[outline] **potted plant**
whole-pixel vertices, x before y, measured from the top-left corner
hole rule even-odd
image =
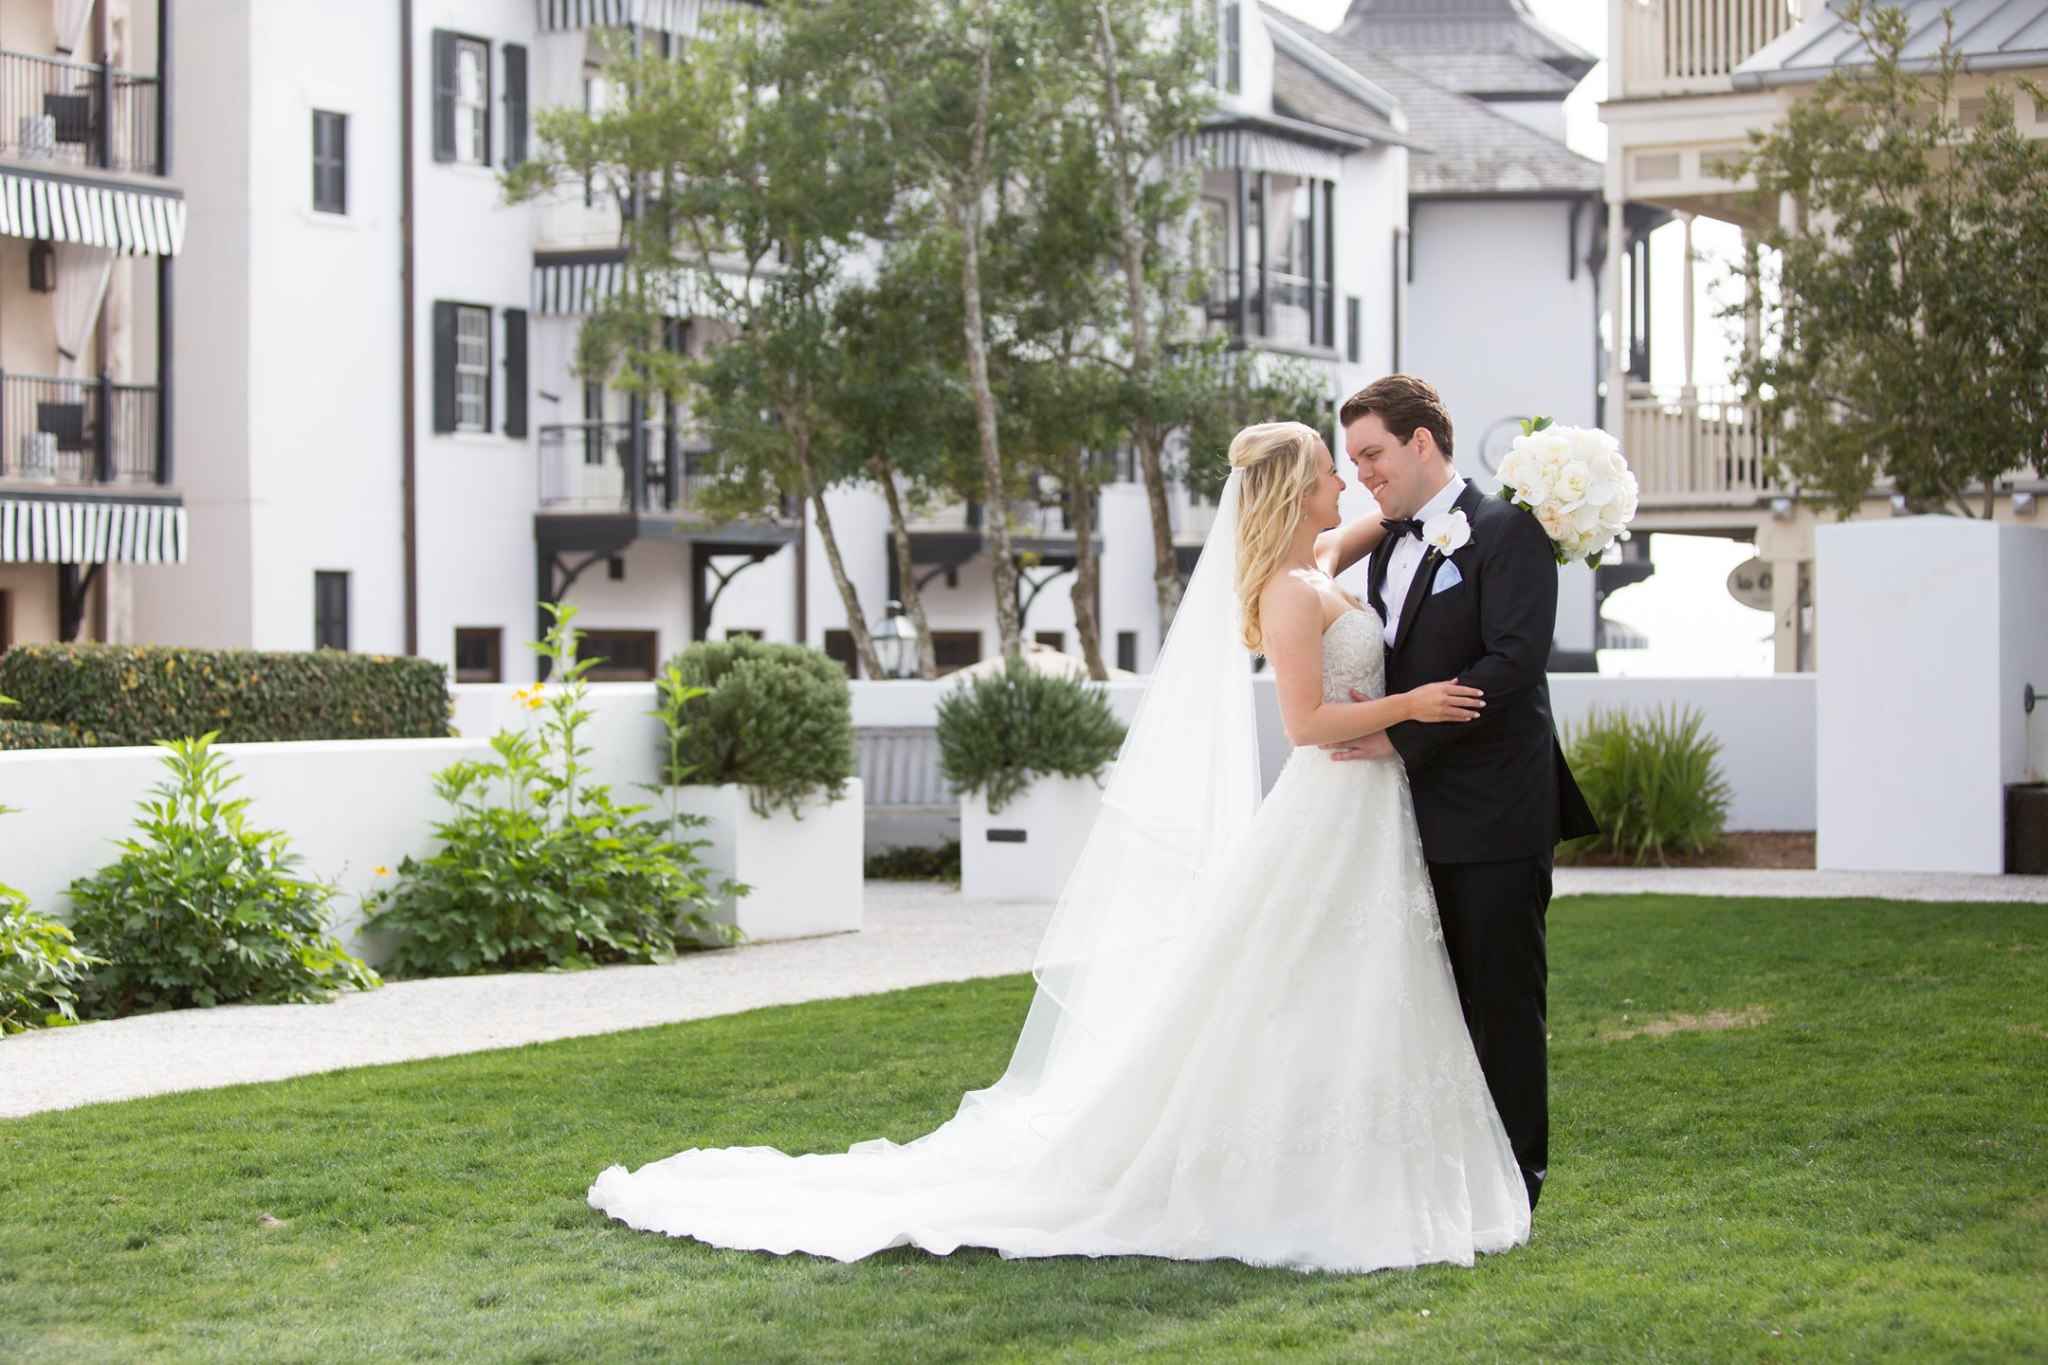
[[[941,771],[961,797],[962,891],[971,900],[1054,900],[1064,887],[1101,804],[1100,776],[1114,760],[1125,735],[1102,690],[1072,677],[1045,673],[1014,659],[1001,672],[968,679],[939,704],[937,724]]]
[[[822,652],[801,646],[737,638],[691,645],[666,664],[656,682],[667,745],[662,761],[668,797],[676,809],[705,821],[695,832],[706,864],[745,894],[727,894],[712,917],[759,941],[858,930],[862,923],[864,810],[858,781],[849,689],[841,666]]]

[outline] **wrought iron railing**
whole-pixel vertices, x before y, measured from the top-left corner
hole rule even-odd
[[[148,174],[162,174],[160,79],[105,65],[6,50],[0,53],[0,154],[20,159]]]
[[[539,476],[538,501],[543,510],[687,515],[699,512],[703,493],[724,478],[689,426],[657,419],[636,422],[591,422],[542,426],[536,432]],[[798,514],[794,500],[786,498],[779,510],[780,519],[792,519]]]
[[[66,484],[160,484],[165,478],[159,386],[115,381],[108,376],[73,378],[0,372],[0,477]]]

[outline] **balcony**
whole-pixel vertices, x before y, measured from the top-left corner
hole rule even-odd
[[[1328,283],[1319,283],[1305,276],[1272,272],[1265,274],[1265,288],[1258,288],[1256,275],[1249,295],[1240,295],[1234,277],[1219,280],[1210,293],[1205,309],[1208,320],[1222,325],[1242,341],[1284,349],[1326,352],[1334,347],[1334,293]]]
[[[153,175],[163,174],[160,82],[157,77],[137,74],[106,65],[11,51],[0,51],[0,156],[51,165]]]
[[[712,525],[712,519],[700,508],[701,495],[720,478],[710,467],[709,452],[690,429],[657,419],[640,422],[591,422],[540,427],[537,432],[538,505],[542,513],[626,518]],[[744,539],[785,540],[794,534],[795,503],[787,500],[776,518],[731,523],[723,531]]]
[[[1612,0],[1621,10],[1622,57],[1616,98],[1625,100],[1733,92],[1731,75],[1741,63],[1799,23],[1819,0]]]
[[[95,379],[0,373],[0,478],[31,483],[74,486],[155,486],[165,482],[160,387],[115,381],[104,374]]]
[[[1695,506],[1751,506],[1788,488],[1757,408],[1731,385],[1672,389],[1630,384],[1619,441],[1639,481],[1641,506],[1647,511]]]

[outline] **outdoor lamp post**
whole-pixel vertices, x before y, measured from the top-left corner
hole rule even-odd
[[[873,647],[886,677],[893,679],[908,679],[916,676],[919,668],[919,636],[915,624],[903,614],[900,602],[892,600],[887,603],[887,616],[871,628]]]

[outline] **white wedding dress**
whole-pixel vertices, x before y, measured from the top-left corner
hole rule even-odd
[[[1006,1257],[1144,1255],[1350,1272],[1472,1259],[1525,1242],[1531,1225],[1526,1191],[1464,1026],[1423,861],[1404,771],[1396,760],[1339,762],[1303,747],[1223,855],[1213,833],[1161,854],[1170,837],[1131,819],[1114,777],[1097,835],[1134,860],[1105,870],[1106,847],[1092,846],[1068,894],[1041,958],[1040,997],[1004,1082],[966,1097],[956,1118],[909,1145],[866,1141],[843,1154],[791,1156],[767,1147],[686,1151],[635,1171],[608,1168],[589,1191],[590,1204],[632,1227],[729,1247],[853,1259],[906,1243],[944,1254],[962,1246],[993,1248]],[[1322,670],[1326,700],[1385,693],[1381,629],[1375,616],[1354,610],[1325,631]],[[1156,789],[1175,776],[1165,757],[1147,758]],[[1132,762],[1138,727],[1118,766]]]

